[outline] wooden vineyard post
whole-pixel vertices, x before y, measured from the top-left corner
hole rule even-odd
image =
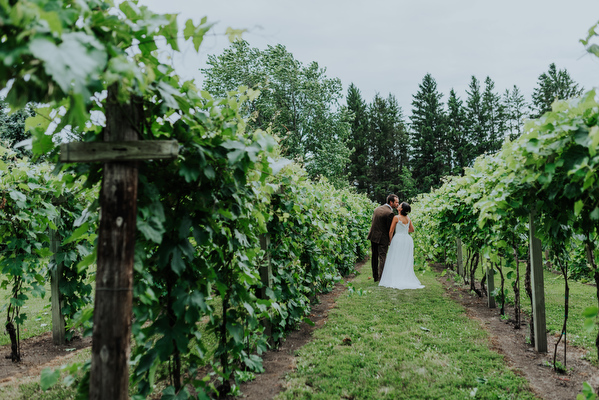
[[[535,346],[536,351],[542,353],[547,353],[547,347],[546,322],[544,292],[544,285],[542,255],[541,241],[535,237],[534,212],[529,215],[529,230],[530,246],[531,268],[532,304],[532,308],[534,324]]]
[[[488,262],[487,265],[488,263],[486,270],[487,280],[488,302],[488,308],[496,308],[496,304],[494,296],[491,294],[495,289],[495,285],[494,278],[495,272],[492,266],[492,263]]]
[[[128,400],[130,343],[132,316],[132,304],[133,270],[136,226],[138,169],[135,160],[170,158],[176,157],[178,149],[176,141],[136,142],[142,125],[142,104],[140,99],[132,97],[129,103],[119,103],[117,98],[118,90],[116,84],[108,88],[106,103],[106,126],[104,130],[104,144],[68,143],[61,145],[61,162],[95,162],[104,161],[100,201],[101,210],[97,246],[97,265],[95,294],[89,398],[93,400]]]
[[[272,268],[270,258],[268,251],[268,247],[270,246],[270,236],[267,232],[266,234],[260,234],[259,237],[261,250],[266,252],[264,263],[260,267],[260,273],[261,281],[263,285],[260,289],[259,294],[261,299],[267,299],[266,289],[272,287]]]
[[[134,248],[136,221],[137,186],[138,172],[136,163],[128,162],[116,163],[105,162],[103,169],[103,176],[100,197],[101,213],[98,236],[96,287],[95,296],[92,345],[92,357],[90,381],[90,400],[127,399],[129,378],[128,365],[130,350]],[[140,104],[132,99],[130,104],[119,104],[116,95],[117,89],[113,86],[109,89],[106,104],[106,126],[103,140],[107,142],[136,140],[141,117]]]
[[[260,234],[259,236],[261,249],[266,252],[265,259],[263,263],[259,268],[261,280],[263,286],[259,290],[258,297],[261,299],[267,299],[268,297],[266,293],[267,288],[272,288],[272,267],[269,252],[268,254],[268,249],[270,245],[270,234],[266,233],[267,234]],[[272,333],[270,322],[267,320],[262,320],[265,328],[264,334],[269,337],[273,334]]]
[[[456,241],[457,249],[457,261],[458,273],[462,278],[464,275],[463,257],[462,248],[462,243],[460,238],[459,237]]]
[[[64,345],[66,342],[66,332],[64,316],[62,314],[62,305],[60,289],[60,282],[62,277],[63,263],[58,261],[57,253],[60,251],[60,244],[62,240],[57,230],[50,229],[50,250],[53,254],[53,258],[56,265],[55,269],[50,273],[51,287],[51,298],[52,320],[52,337],[54,345]],[[53,201],[57,206],[58,216],[56,223],[60,220],[61,213],[60,204],[65,200],[61,198],[58,198]]]

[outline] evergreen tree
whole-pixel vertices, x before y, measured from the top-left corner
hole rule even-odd
[[[407,167],[408,147],[408,134],[403,119],[402,110],[394,96],[390,95],[385,99],[377,93],[368,108],[369,114],[368,144],[369,154],[368,193],[370,198],[378,202],[384,202],[388,194],[395,193],[402,199],[406,199],[413,194],[413,183]]]
[[[451,88],[447,104],[447,124],[450,154],[449,158],[451,161],[451,175],[464,175],[464,168],[468,166],[470,161],[466,156],[472,152],[472,147],[466,132],[466,115],[463,103]]]
[[[417,93],[413,95],[411,123],[411,140],[412,152],[411,161],[412,173],[418,193],[427,192],[432,188],[440,186],[440,178],[450,172],[451,165],[446,158],[448,143],[445,116],[441,100],[442,94],[438,92],[436,82],[430,74],[426,74],[421,84]]]
[[[35,115],[33,107],[29,105],[23,109],[18,110],[12,113],[9,107],[3,98],[0,98],[0,140],[3,146],[11,147],[11,148],[20,142],[29,138],[29,136],[25,130],[25,120],[29,117]],[[32,152],[24,147],[13,148],[20,157],[31,156]]]
[[[370,187],[369,197],[379,202],[383,202],[386,197],[391,191],[390,185],[393,183],[388,179],[396,172],[396,141],[393,135],[394,123],[387,101],[377,93],[369,107],[369,152],[370,158],[368,179]]]
[[[540,75],[538,79],[537,86],[534,88],[532,96],[531,117],[538,118],[546,112],[551,110],[551,104],[558,99],[567,99],[578,96],[584,91],[579,85],[573,81],[566,69],[561,70],[557,70],[555,64],[551,63],[547,72]]]
[[[368,147],[364,145],[367,142],[369,125],[368,116],[368,108],[366,103],[362,98],[360,90],[352,83],[348,88],[347,101],[347,108],[350,115],[350,126],[351,132],[348,147],[354,151],[350,157],[350,162],[348,165],[348,171],[351,186],[356,187],[359,193],[368,193]]]
[[[524,122],[523,121],[526,115],[526,111],[529,107],[518,87],[514,85],[511,91],[507,88],[503,95],[502,100],[506,114],[506,132],[509,139],[513,141],[522,134]]]
[[[485,129],[487,125],[486,114],[483,110],[482,95],[478,79],[472,75],[468,90],[466,90],[467,96],[465,109],[466,115],[466,123],[465,125],[468,139],[470,143],[467,149],[470,150],[464,155],[467,161],[467,165],[471,165],[476,157],[485,151],[486,143],[486,133]]]
[[[499,150],[503,142],[507,129],[506,125],[507,119],[505,108],[501,101],[501,96],[494,91],[495,83],[488,75],[485,80],[485,89],[482,96],[482,112],[484,116],[484,140],[479,149],[479,154],[486,153],[494,153]]]
[[[409,165],[410,154],[409,143],[410,139],[408,131],[404,121],[403,111],[400,106],[395,96],[389,94],[387,98],[387,102],[389,109],[389,116],[393,119],[392,130],[392,134],[395,141],[393,148],[395,155],[395,162],[398,168],[393,171],[389,178],[391,182],[396,182],[390,185],[390,192],[396,194],[400,199],[405,200],[411,198],[417,194],[415,190],[415,183],[410,170]]]

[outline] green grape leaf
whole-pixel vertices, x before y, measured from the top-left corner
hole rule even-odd
[[[57,383],[58,383],[60,376],[60,369],[53,370],[50,368],[44,368],[41,373],[40,382],[40,386],[43,391],[46,391]]]

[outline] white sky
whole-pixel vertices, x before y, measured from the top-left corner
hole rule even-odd
[[[599,20],[599,0],[504,0],[500,1],[478,0],[372,0],[368,1],[350,0],[214,0],[209,2],[193,0],[139,0],[141,4],[159,13],[180,13],[179,24],[190,18],[197,22],[204,16],[216,24],[196,55],[191,45],[182,46],[183,54],[174,58],[173,62],[179,74],[186,79],[195,78],[201,83],[200,68],[204,68],[207,54],[220,54],[229,43],[224,34],[227,27],[249,30],[242,36],[251,46],[263,49],[268,45],[281,44],[305,65],[314,60],[327,69],[327,77],[339,77],[343,83],[344,95],[352,82],[360,89],[365,100],[370,102],[377,92],[386,97],[390,93],[396,96],[406,116],[410,114],[412,97],[426,73],[432,73],[445,102],[452,86],[463,101],[472,75],[483,81],[489,75],[495,82],[496,91],[502,92],[516,83],[529,101],[539,75],[547,71],[549,63],[554,62],[559,69],[566,68],[574,80],[586,88],[599,86],[599,59],[586,53],[579,39],[585,37],[589,28]]]

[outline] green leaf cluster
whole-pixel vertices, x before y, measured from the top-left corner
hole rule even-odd
[[[367,247],[363,237],[373,206],[370,201],[347,190],[339,191],[324,177],[317,185],[306,179],[306,172],[297,166],[280,172],[289,161],[281,160],[272,133],[274,127],[253,125],[246,112],[259,95],[248,87],[215,96],[178,77],[156,50],[163,39],[173,51],[179,51],[177,15],[157,15],[135,1],[123,1],[116,7],[112,1],[65,2],[58,0],[0,2],[1,82],[9,87],[7,102],[14,108],[32,101],[50,104],[44,118],[31,119],[34,152],[56,154],[57,134],[67,128],[69,135],[88,141],[102,141],[104,129],[101,116],[106,116],[106,89],[116,87],[120,104],[141,98],[142,121],[138,128],[139,140],[177,139],[180,156],[174,161],[153,160],[139,163],[137,234],[135,261],[132,379],[138,397],[150,395],[156,382],[168,375],[173,385],[164,389],[164,397],[188,398],[187,383],[194,386],[199,396],[211,391],[225,391],[237,368],[262,369],[259,356],[267,347],[262,321],[270,320],[278,338],[309,314],[310,301],[317,292],[330,289],[341,273],[351,271],[356,260],[365,256]],[[283,138],[284,148],[302,149],[310,176],[325,175],[329,168],[336,180],[344,166],[329,155],[350,153],[337,151],[348,134],[344,115],[332,116],[331,106],[339,95],[339,80],[328,80],[315,62],[304,69],[282,47],[275,47],[270,67],[282,81],[292,80],[291,98],[305,105],[300,115],[284,114],[276,120],[288,124],[299,116],[304,124],[291,127],[293,133]],[[93,261],[96,253],[80,246],[82,242],[94,243],[98,203],[89,199],[85,207],[69,211],[58,228],[63,230],[65,251],[55,257],[74,266],[78,278]],[[102,164],[59,165],[83,179],[85,190],[96,187],[102,176]],[[255,295],[263,285],[258,271],[267,254],[273,262],[273,285],[266,300]],[[210,25],[205,18],[198,24],[187,20],[182,36],[198,48]],[[22,209],[27,206],[26,190],[18,185],[7,189],[5,197]],[[209,362],[224,386],[218,388],[197,372]],[[75,325],[90,320],[90,312],[74,301],[67,304],[68,313],[78,310]],[[66,294],[86,297],[88,288],[68,280],[61,286]],[[268,232],[273,236],[271,249],[260,250],[258,235]],[[44,383],[51,384],[56,376],[46,373]]]
[[[60,263],[63,272],[60,284],[62,311],[68,324],[79,310],[91,302],[91,286],[88,281],[87,270],[78,268],[78,263],[91,252],[91,247],[95,236],[91,233],[95,227],[87,222],[77,236],[73,236],[75,221],[81,217],[90,201],[91,191],[82,189],[80,182],[74,181],[71,175],[53,172],[53,167],[44,162],[33,164],[26,158],[20,158],[16,153],[0,147],[3,158],[0,175],[0,266],[2,273],[2,287],[12,287],[13,296],[9,303],[18,310],[28,298],[26,292],[38,297],[45,297],[44,284]],[[18,322],[26,318],[26,314],[20,314]],[[62,239],[71,238],[61,245]]]
[[[496,154],[479,157],[471,168],[466,169],[464,177],[448,177],[441,188],[421,197],[415,209],[424,211],[415,214],[414,221],[426,227],[422,233],[423,253],[436,260],[447,246],[454,247],[452,241],[459,237],[470,247],[495,264],[502,258],[508,257],[507,267],[514,268],[518,260],[527,256],[529,220],[532,213],[538,235],[554,264],[567,267],[585,268],[589,276],[599,281],[597,258],[599,207],[599,187],[596,177],[599,160],[599,139],[597,139],[599,111],[595,90],[590,90],[577,99],[554,101],[551,111],[525,124],[524,133],[513,141],[507,140]]]
[[[209,55],[207,63],[209,68],[203,69],[204,79],[204,88],[211,93],[223,97],[231,91],[236,91],[252,93],[251,100],[242,104],[243,115],[247,117],[250,129],[270,129],[280,142],[282,156],[302,162],[311,178],[325,177],[337,187],[344,187],[348,184],[346,167],[352,150],[348,147],[350,130],[348,113],[338,103],[341,96],[342,85],[339,79],[326,77],[326,69],[320,67],[315,61],[303,66],[283,45],[269,46],[264,50],[250,47],[248,41],[236,40],[220,55]]]

